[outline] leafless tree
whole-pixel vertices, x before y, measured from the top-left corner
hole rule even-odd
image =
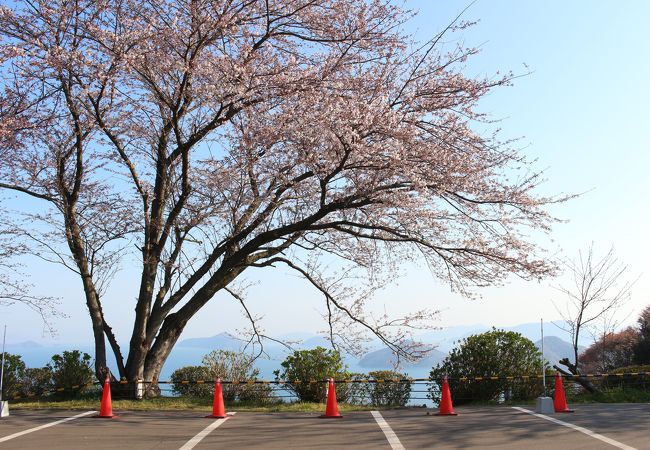
[[[593,243],[586,252],[580,251],[577,260],[572,260],[566,264],[567,270],[572,279],[571,285],[567,287],[562,285],[556,288],[566,296],[566,303],[561,307],[555,304],[556,308],[565,322],[565,327],[560,327],[570,334],[574,353],[573,363],[566,357],[559,362],[568,368],[569,373],[555,365],[555,368],[566,374],[580,375],[578,344],[581,333],[594,325],[602,318],[609,317],[625,303],[630,299],[630,290],[636,280],[627,282],[626,277],[627,266],[616,257],[612,247],[602,259],[594,258]]]

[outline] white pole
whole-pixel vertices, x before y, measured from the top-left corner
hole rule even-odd
[[[0,368],[0,401],[2,401],[3,383],[4,374],[5,356],[5,352],[6,330],[6,324],[4,327],[3,341],[2,350],[2,360]]]
[[[543,388],[544,396],[546,393],[546,389],[545,370],[544,349],[544,339],[543,322],[543,318],[539,320],[541,320],[541,338],[542,360],[542,372]]]
[[[554,413],[554,408],[553,399],[547,396],[546,391],[546,384],[545,373],[546,363],[544,357],[544,338],[543,323],[543,319],[540,319],[541,329],[542,345],[541,343],[542,361],[542,369],[543,391],[542,395],[539,398],[538,396],[536,405],[535,412],[539,414],[549,415]]]

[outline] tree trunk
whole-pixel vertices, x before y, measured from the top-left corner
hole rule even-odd
[[[148,382],[153,382],[158,380],[163,366],[186,325],[187,321],[179,321],[176,315],[172,313],[165,321],[162,327],[159,335],[155,343],[147,354],[143,369],[144,380]]]
[[[568,368],[569,372],[555,365],[553,367],[561,373],[566,376],[572,376],[573,381],[579,384],[589,392],[593,394],[599,391],[588,379],[581,377],[579,372],[576,366],[569,361],[568,358],[563,358],[558,362]]]
[[[141,286],[135,311],[136,315],[126,365],[126,376],[128,380],[133,381],[144,379],[144,367],[148,352],[151,345],[151,341],[147,339],[146,331],[150,313],[151,301],[153,294],[153,287],[156,275],[155,266],[145,263],[141,278]],[[146,262],[147,255],[144,256]]]

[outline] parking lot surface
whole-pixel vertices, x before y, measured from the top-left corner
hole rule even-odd
[[[108,419],[93,418],[94,412],[43,410],[12,410],[10,416],[0,420],[0,449],[185,449],[346,449],[400,450],[405,449],[604,449],[650,449],[647,431],[650,427],[650,404],[606,405],[577,405],[575,414],[553,414],[550,420],[533,414],[529,405],[520,409],[508,407],[476,407],[456,408],[459,416],[443,416],[427,415],[427,409],[410,409],[346,413],[342,419],[322,419],[315,413],[258,413],[240,412],[220,420],[205,418],[203,413],[191,411],[173,412],[116,411],[118,418]]]

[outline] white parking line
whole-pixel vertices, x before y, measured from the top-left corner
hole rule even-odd
[[[182,446],[179,450],[190,450],[193,448],[211,432],[225,422],[229,417],[215,420],[210,424],[192,438],[188,442]],[[228,413],[229,416],[236,414],[236,412],[231,412],[233,413]]]
[[[393,450],[405,450],[399,439],[392,429],[379,412],[380,411],[371,411],[371,413],[375,419],[387,439]]]
[[[638,450],[634,447],[632,447],[612,439],[594,432],[588,429],[550,417],[545,415],[539,414],[523,408],[517,407],[512,408],[535,416],[552,422],[557,424],[562,425],[580,432],[618,448],[625,450]]]
[[[37,431],[60,424],[66,422],[85,416],[92,414],[96,414],[96,411],[89,411],[77,415],[46,424],[19,432],[0,438],[0,443],[5,442],[18,437]]]

